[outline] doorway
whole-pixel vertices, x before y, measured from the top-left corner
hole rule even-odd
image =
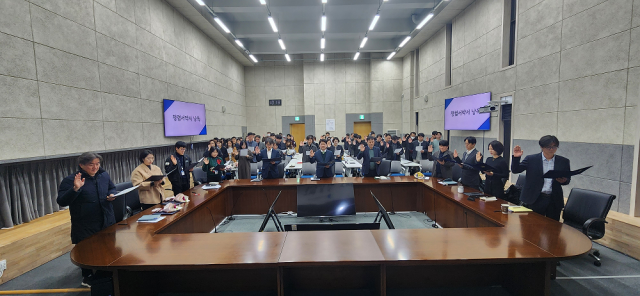
[[[296,142],[296,152],[303,141],[305,141],[305,124],[303,123],[299,123],[297,124],[290,124],[290,132]]]
[[[370,133],[371,131],[371,123],[370,121],[368,122],[355,122],[354,121],[353,132],[362,136],[364,140]]]

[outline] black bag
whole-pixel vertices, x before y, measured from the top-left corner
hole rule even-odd
[[[110,277],[101,277],[103,278],[98,278],[92,281],[91,284],[91,296],[114,296],[115,294],[114,295],[113,279]]]
[[[521,205],[520,196],[521,192],[521,188],[520,188],[512,183],[505,193],[505,200],[509,202],[517,205]]]

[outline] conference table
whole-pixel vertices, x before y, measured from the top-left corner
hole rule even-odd
[[[568,226],[534,213],[500,213],[501,200],[491,202],[469,201],[466,195],[457,192],[457,186],[441,186],[435,179],[421,180],[404,176],[380,180],[372,178],[335,178],[312,181],[308,179],[276,179],[253,182],[246,180],[223,181],[219,190],[203,190],[199,185],[184,193],[191,198],[181,211],[156,223],[136,223],[141,214],[150,214],[151,208],[105,229],[76,245],[71,252],[71,261],[80,267],[112,271],[116,295],[154,295],[164,292],[268,291],[278,295],[286,295],[295,290],[366,289],[385,296],[388,289],[405,288],[500,285],[515,295],[549,295],[550,277],[555,271],[556,262],[584,254],[591,249],[591,241],[580,232]],[[397,211],[418,211],[426,214],[444,228],[430,229],[358,230],[305,232],[209,233],[228,216],[244,214],[266,214],[277,195],[276,212],[296,211],[297,186],[313,184],[338,184],[353,183],[357,212],[377,212],[378,208],[370,194],[375,194],[385,208]]]

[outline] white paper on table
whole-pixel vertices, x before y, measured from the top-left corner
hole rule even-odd
[[[141,185],[139,185],[131,187],[119,192],[113,196],[115,197],[123,195],[132,191],[139,187]]]

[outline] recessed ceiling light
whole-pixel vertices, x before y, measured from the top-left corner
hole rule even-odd
[[[407,36],[401,43],[399,46],[399,47],[403,47],[411,38],[411,36]]]
[[[322,0],[322,3],[325,4],[327,3],[327,0]]]
[[[326,26],[327,20],[325,15],[323,15],[321,19],[321,31],[326,31]]]
[[[371,24],[370,25],[369,30],[373,30],[380,16],[379,14],[376,14],[373,19]]]
[[[222,21],[220,18],[216,17],[214,19],[217,24],[227,33],[230,33],[230,31]]]
[[[418,26],[415,28],[419,30],[420,29],[434,16],[433,12],[431,13],[430,13],[426,16],[424,20],[420,22]]]
[[[368,37],[364,37],[360,45],[360,48],[363,48],[365,45],[368,39]]]
[[[268,20],[269,22],[273,31],[274,32],[278,32],[278,29],[273,18],[270,16],[269,15]]]
[[[391,53],[387,58],[387,60],[389,60],[395,56],[396,52],[395,51]]]
[[[262,5],[266,5],[266,0],[260,0],[260,2]]]

